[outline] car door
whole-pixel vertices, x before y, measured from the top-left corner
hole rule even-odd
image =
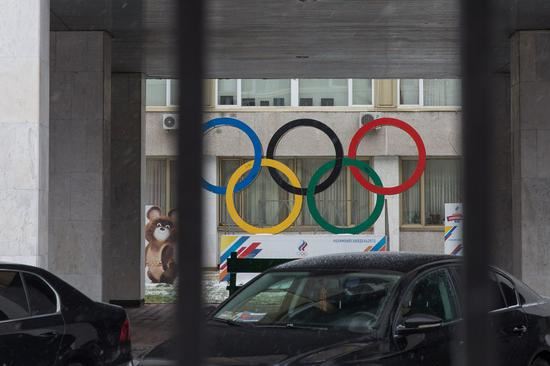
[[[512,281],[499,273],[491,271],[490,278],[491,304],[491,310],[489,314],[489,320],[495,348],[496,364],[501,365],[527,365],[529,362],[528,355],[524,350],[528,348],[529,337],[528,336],[527,318],[519,304],[517,293]]]
[[[0,366],[30,365],[37,366],[50,366],[56,364],[56,359],[64,328],[63,320],[60,313],[56,294],[43,280],[34,275],[10,270],[0,270]],[[48,286],[47,290],[51,291],[48,296],[54,295],[55,302],[54,307],[44,308],[36,303],[36,299],[40,299],[39,292],[44,290],[43,286]],[[42,312],[47,309],[47,313]]]
[[[27,348],[32,345],[33,353],[24,357],[31,359],[34,365],[55,365],[59,349],[64,333],[65,326],[61,311],[61,306],[59,297],[51,285],[41,277],[33,273],[27,272],[22,272],[23,281],[28,299],[31,318],[22,322],[21,327],[25,334]]]
[[[21,342],[23,337],[20,331],[20,327],[22,319],[28,318],[30,314],[28,303],[24,287],[20,273],[16,271],[0,271],[0,366],[12,366],[16,365],[16,357],[17,353],[22,351],[23,344]]]
[[[454,357],[455,343],[459,342],[457,334],[459,325],[461,321],[458,312],[458,297],[447,269],[441,268],[421,275],[415,280],[404,296],[398,311],[397,322],[398,327],[407,316],[419,314],[437,317],[442,320],[441,325],[416,333],[401,337],[396,340],[404,350],[400,357],[405,364],[410,365],[435,366],[448,366],[452,364]]]

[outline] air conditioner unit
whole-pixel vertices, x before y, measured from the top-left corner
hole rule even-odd
[[[380,113],[366,113],[361,115],[360,114],[359,123],[359,128],[363,127],[366,124],[376,119],[378,119],[382,117],[382,114]],[[379,126],[375,128],[376,130],[380,129],[380,126]]]
[[[163,114],[162,117],[162,123],[163,129],[168,130],[175,130],[179,128],[179,116],[175,114]]]

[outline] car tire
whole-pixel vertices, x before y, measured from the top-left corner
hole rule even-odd
[[[550,366],[550,364],[545,360],[541,358],[536,358],[531,365],[532,366]]]

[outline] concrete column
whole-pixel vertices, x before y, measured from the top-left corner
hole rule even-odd
[[[110,221],[110,195],[111,63],[111,38],[104,32],[51,32],[51,97],[50,186],[50,212],[49,265],[51,270],[95,300],[102,299],[103,287],[103,259],[110,250],[105,243],[109,243]]]
[[[373,167],[386,187],[395,186],[400,184],[399,157],[395,156],[377,156],[373,158]],[[400,247],[400,214],[399,195],[395,195],[391,196],[385,196],[387,203],[386,209],[388,210],[388,223],[390,247],[390,251],[399,251]],[[386,234],[386,213],[383,211],[380,217],[374,225],[374,234]],[[373,199],[377,199],[375,195]]]
[[[550,167],[548,161],[550,154],[550,73],[550,31],[519,31],[512,36],[511,73],[512,95],[511,99],[512,111],[512,179],[513,191],[512,198],[514,251],[510,253],[519,262],[521,269],[520,273],[523,280],[543,295],[550,295],[550,283],[547,279],[550,275],[550,247],[548,241],[550,237]]]
[[[0,149],[0,201],[2,205],[0,212],[0,218],[5,229],[0,240],[0,261],[10,261],[47,267],[48,255],[48,189],[49,87],[49,1],[23,0],[6,0],[1,3],[0,22],[0,135],[2,142]]]
[[[104,298],[114,303],[131,306],[141,305],[144,298],[144,211],[143,186],[145,179],[145,79],[142,73],[114,73],[111,80],[112,86],[111,154],[111,236],[110,241],[103,251],[103,276]]]

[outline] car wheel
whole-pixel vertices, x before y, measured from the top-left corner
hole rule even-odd
[[[537,358],[531,365],[532,366],[550,366],[550,364],[545,360],[541,358]]]

